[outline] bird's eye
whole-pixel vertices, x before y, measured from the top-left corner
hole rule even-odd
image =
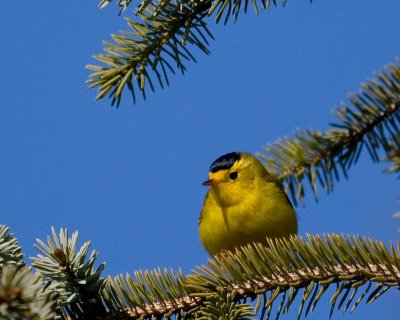
[[[232,171],[229,175],[229,178],[232,180],[236,180],[238,176],[238,174],[235,170],[233,173]]]

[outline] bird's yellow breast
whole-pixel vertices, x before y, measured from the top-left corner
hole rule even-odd
[[[282,189],[273,181],[269,182],[265,181],[256,181],[252,184],[245,187],[243,185],[231,183],[222,184],[216,187],[212,187],[207,193],[200,219],[199,235],[204,246],[210,254],[214,254],[221,250],[231,250],[235,247],[253,242],[264,242],[267,237],[283,237],[297,233],[297,220],[295,212]]]

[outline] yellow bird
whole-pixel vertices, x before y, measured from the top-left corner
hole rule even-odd
[[[231,250],[237,247],[253,242],[265,242],[266,237],[273,238],[290,236],[297,233],[297,216],[279,181],[267,171],[260,161],[249,153],[234,152],[221,156],[210,165],[209,179],[202,184],[210,187],[205,198],[199,221],[199,235],[202,243],[209,254],[213,255],[222,250]]]

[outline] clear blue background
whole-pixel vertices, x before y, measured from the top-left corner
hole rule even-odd
[[[316,1],[312,4],[305,1],[289,1],[286,8],[274,8],[257,16],[253,12],[242,14],[236,24],[217,25],[209,18],[210,28],[217,40],[211,43],[211,56],[197,53],[198,63],[187,63],[188,74],[170,77],[171,87],[152,94],[134,106],[127,94],[118,110],[111,108],[109,100],[95,102],[96,91],[87,89],[85,82],[90,72],[83,67],[94,62],[91,56],[102,52],[102,41],[127,27],[115,5],[99,11],[96,1],[4,1],[0,15],[0,70],[1,74],[0,143],[0,193],[1,223],[7,224],[18,238],[28,257],[37,254],[32,245],[37,237],[43,239],[50,233],[50,226],[79,230],[81,242],[92,239],[92,247],[100,251],[99,261],[108,262],[104,275],[131,272],[137,269],[151,269],[159,266],[189,271],[197,265],[205,263],[208,258],[197,237],[197,221],[206,189],[200,185],[206,179],[209,165],[218,156],[231,151],[261,151],[263,146],[300,128],[326,129],[334,120],[331,110],[347,97],[348,93],[359,90],[360,84],[400,55],[399,26],[400,1]],[[397,176],[383,174],[387,164],[373,164],[365,152],[357,165],[351,170],[349,179],[340,181],[331,195],[322,194],[318,203],[308,194],[305,207],[298,207],[301,235],[330,232],[365,235],[388,242],[398,242],[400,222],[391,216],[399,209],[399,190]],[[371,306],[362,305],[354,314],[335,312],[334,319],[398,319],[400,315],[399,294],[394,288]],[[329,308],[319,306],[309,319],[327,318]],[[292,319],[294,311],[283,319]]]

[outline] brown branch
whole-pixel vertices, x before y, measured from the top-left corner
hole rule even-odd
[[[312,282],[327,285],[344,281],[350,282],[361,285],[368,281],[379,283],[388,286],[400,286],[400,271],[395,265],[388,266],[381,264],[370,264],[366,267],[361,265],[341,264],[327,268],[322,268],[318,267],[310,269],[303,269],[279,274],[275,274],[268,276],[264,276],[259,280],[252,279],[241,284],[233,283],[227,286],[220,286],[228,290],[235,290],[237,295],[236,299],[241,299],[261,294],[267,291],[271,291],[279,287],[285,290],[291,287],[301,288],[306,287]],[[206,292],[200,293],[192,293],[188,296],[169,301],[155,302],[151,304],[147,304],[144,309],[139,307],[127,308],[118,312],[109,313],[106,318],[109,319],[140,319],[177,314],[195,309],[202,306],[207,295],[212,295],[213,287]],[[189,286],[190,288],[190,278],[188,278]]]
[[[400,286],[400,271],[395,265],[390,266],[395,272],[390,271],[386,265],[378,265],[370,264],[366,267],[359,265],[354,265],[344,264],[338,265],[328,269],[316,267],[312,269],[296,270],[296,272],[287,272],[289,273],[262,277],[262,280],[254,280],[248,281],[243,284],[234,284],[231,288],[244,298],[249,294],[254,295],[254,291],[263,292],[272,290],[278,287],[295,287],[299,288],[308,286],[311,282],[315,282],[327,284],[335,283],[343,281],[369,281],[383,283],[388,286]]]

